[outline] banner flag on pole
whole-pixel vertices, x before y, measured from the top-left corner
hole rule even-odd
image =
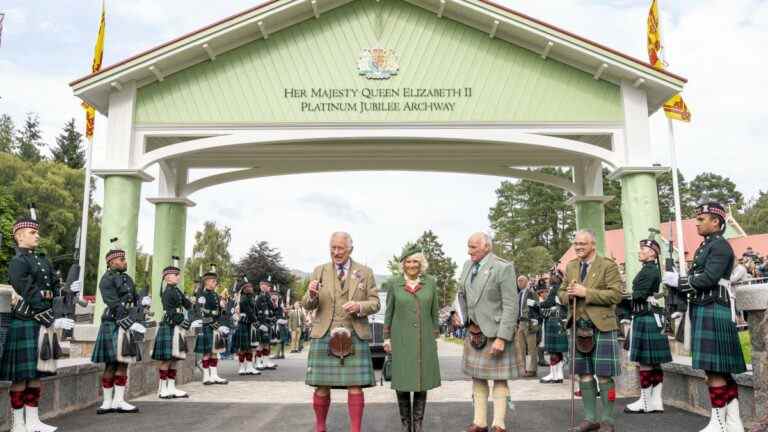
[[[2,39],[3,25],[5,17],[5,13],[0,13],[0,48],[2,45]]]
[[[92,73],[98,72],[101,68],[103,57],[105,30],[105,6],[103,2],[98,33],[94,50],[94,54],[91,69]],[[86,139],[92,139],[95,125],[95,108],[84,102],[82,105],[86,112]]]
[[[661,39],[658,0],[652,0],[647,22],[647,46],[650,64],[656,69],[663,70],[668,66],[662,57],[663,49],[663,45]],[[687,122],[691,122],[691,114],[681,95],[677,94],[668,100],[664,105],[664,110],[665,114],[669,119]]]

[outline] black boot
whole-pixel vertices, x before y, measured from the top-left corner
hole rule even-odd
[[[402,427],[402,432],[413,432],[411,410],[411,399],[410,392],[401,392],[397,391],[396,393],[398,401],[398,406],[401,419]]]
[[[413,399],[413,432],[422,432],[422,424],[425,413],[426,404],[427,398],[427,394],[426,390],[421,392],[415,392]]]

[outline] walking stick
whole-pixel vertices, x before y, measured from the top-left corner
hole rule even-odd
[[[571,348],[570,376],[571,384],[570,427],[569,431],[573,431],[575,428],[575,363],[576,341],[576,298],[575,295],[572,299],[572,324],[571,329],[572,333]]]

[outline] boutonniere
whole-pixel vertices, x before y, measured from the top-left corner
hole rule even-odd
[[[362,272],[361,274],[360,270],[355,270],[352,275],[355,280],[361,280],[362,278]]]

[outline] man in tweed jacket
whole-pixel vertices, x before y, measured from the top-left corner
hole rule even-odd
[[[489,394],[488,380],[494,380],[493,395],[493,403],[494,411],[491,432],[504,432],[508,390],[507,381],[517,375],[515,366],[514,343],[516,323],[518,312],[518,297],[514,266],[491,253],[492,242],[489,236],[483,233],[475,233],[468,239],[468,252],[470,259],[464,265],[459,284],[458,299],[464,322],[455,322],[455,324],[467,326],[469,330],[464,342],[463,365],[463,373],[473,378],[473,393],[474,419],[467,432],[487,432],[487,401]],[[471,343],[472,337],[486,342],[480,345]]]

